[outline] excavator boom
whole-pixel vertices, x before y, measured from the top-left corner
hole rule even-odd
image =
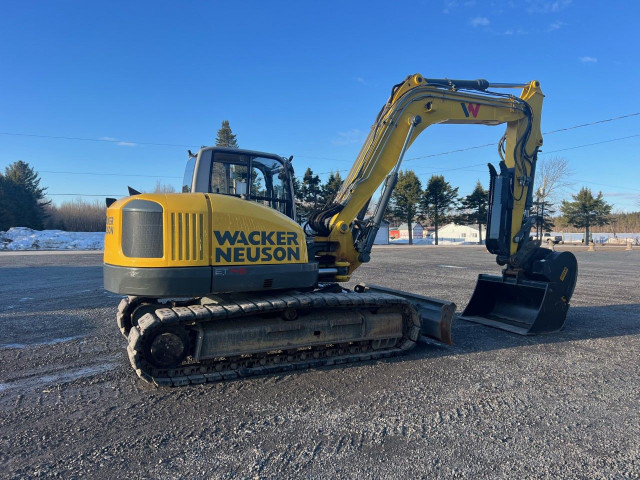
[[[405,152],[420,134],[428,127],[435,124],[457,124],[506,125],[506,130],[498,145],[500,159],[499,172],[490,164],[490,198],[487,223],[486,247],[505,268],[502,276],[481,275],[474,294],[461,318],[523,334],[539,333],[559,330],[563,325],[577,276],[577,263],[573,254],[565,251],[561,254],[540,248],[540,243],[530,238],[530,231],[536,220],[530,213],[538,149],[544,144],[540,128],[543,95],[538,81],[521,84],[493,84],[485,80],[428,79],[416,73],[393,88],[389,99],[380,112],[354,164],[333,201],[312,216],[308,226],[316,235],[314,241],[323,246],[317,258],[321,267],[335,269],[335,281],[347,281],[360,264],[370,261],[372,245],[390,199]],[[373,217],[363,218],[374,193],[382,183],[384,187]],[[492,88],[522,88],[520,97],[486,90]]]
[[[383,106],[355,162],[331,205],[315,214],[309,224],[318,234],[317,242],[328,241],[336,246],[336,262],[349,263],[347,273],[337,280],[345,280],[362,263],[368,260],[376,225],[371,222],[358,231],[358,238],[345,240],[343,236],[349,236],[354,221],[361,220],[362,211],[382,183],[389,194],[384,193],[377,209],[384,213],[391,191],[389,174],[396,175],[405,152],[426,128],[435,124],[469,124],[492,125],[506,124],[506,131],[500,145],[504,151],[502,162],[513,173],[512,204],[503,221],[510,227],[501,232],[503,237],[498,239],[499,247],[491,251],[506,259],[518,252],[524,218],[530,208],[537,150],[542,144],[540,125],[543,96],[538,80],[525,84],[520,97],[483,91],[491,85],[488,81],[430,80],[418,74],[408,77],[403,83],[395,86],[387,103]],[[462,88],[474,88],[473,92],[461,91]]]

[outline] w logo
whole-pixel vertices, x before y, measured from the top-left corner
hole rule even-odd
[[[474,118],[476,118],[478,114],[480,106],[480,104],[468,103],[470,104],[461,103],[461,106],[466,117],[469,117],[470,112],[472,114]]]

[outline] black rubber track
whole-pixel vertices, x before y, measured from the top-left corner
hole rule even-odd
[[[304,293],[290,292],[252,297],[240,295],[226,297],[219,303],[201,305],[197,299],[191,304],[158,309],[142,316],[136,325],[130,325],[131,321],[127,316],[143,303],[152,299],[124,298],[119,307],[118,324],[121,330],[128,326],[128,355],[134,369],[141,379],[159,386],[179,386],[209,382],[323,366],[370,360],[397,355],[414,347],[420,333],[420,318],[414,307],[406,299],[383,293],[357,293],[353,292],[333,293],[315,291]],[[192,327],[198,323],[214,322],[219,319],[236,318],[258,314],[280,313],[290,310],[323,310],[330,316],[330,311],[344,308],[369,309],[381,307],[396,306],[403,317],[403,337],[391,347],[375,348],[372,341],[364,341],[311,347],[304,349],[273,351],[211,360],[195,364],[190,357],[179,367],[168,369],[156,368],[145,357],[145,342],[161,329],[174,326]]]

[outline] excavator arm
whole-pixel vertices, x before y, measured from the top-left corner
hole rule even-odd
[[[455,124],[506,125],[506,131],[497,145],[500,156],[499,171],[490,165],[490,195],[487,224],[486,247],[496,258],[498,264],[506,266],[501,277],[481,276],[476,291],[463,317],[503,328],[505,322],[517,323],[516,327],[509,329],[518,333],[534,333],[550,315],[541,311],[547,308],[558,313],[556,320],[544,327],[545,331],[558,329],[563,323],[577,275],[577,262],[570,252],[551,252],[530,238],[530,229],[537,219],[529,214],[531,208],[537,153],[543,142],[540,126],[543,95],[538,81],[521,84],[492,84],[485,80],[428,79],[416,73],[393,87],[390,97],[381,110],[353,166],[332,202],[311,216],[307,227],[313,234],[309,250],[319,262],[322,279],[329,281],[347,281],[358,266],[369,261],[373,242],[396,184],[401,163],[408,148],[427,127],[436,124]],[[383,189],[373,216],[365,220],[365,214],[373,195],[382,184]],[[529,310],[529,319],[520,321],[511,317],[510,311],[519,309],[524,302]],[[521,88],[521,96],[486,91],[490,88]],[[535,289],[528,296],[527,288]],[[490,317],[492,323],[481,321]]]
[[[505,170],[510,178],[511,198],[509,215],[502,219],[501,228],[494,228],[494,232],[502,231],[500,237],[496,234],[487,242],[502,264],[508,263],[511,256],[515,258],[528,236],[528,211],[530,207],[537,151],[542,144],[540,125],[543,96],[538,80],[525,84],[498,84],[498,86],[522,87],[522,95],[518,97],[484,91],[491,85],[486,80],[466,81],[425,79],[421,74],[410,75],[402,84],[394,86],[391,96],[380,112],[360,153],[332,203],[314,215],[309,224],[319,235],[314,239],[316,243],[330,243],[333,247],[332,255],[340,269],[337,280],[346,280],[360,264],[368,261],[373,239],[390,198],[404,154],[409,147],[426,128],[435,124],[455,124],[506,125],[506,132],[500,143]],[[378,207],[378,211],[367,225],[362,223],[362,217],[374,193],[384,182],[384,187]],[[462,89],[474,89],[473,93]]]

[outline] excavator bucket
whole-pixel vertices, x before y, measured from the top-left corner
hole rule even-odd
[[[569,252],[549,252],[549,254],[533,263],[532,274],[526,276],[522,274],[497,276],[480,274],[471,300],[459,318],[523,335],[531,335],[558,331],[563,327],[577,278],[577,262],[574,255]]]

